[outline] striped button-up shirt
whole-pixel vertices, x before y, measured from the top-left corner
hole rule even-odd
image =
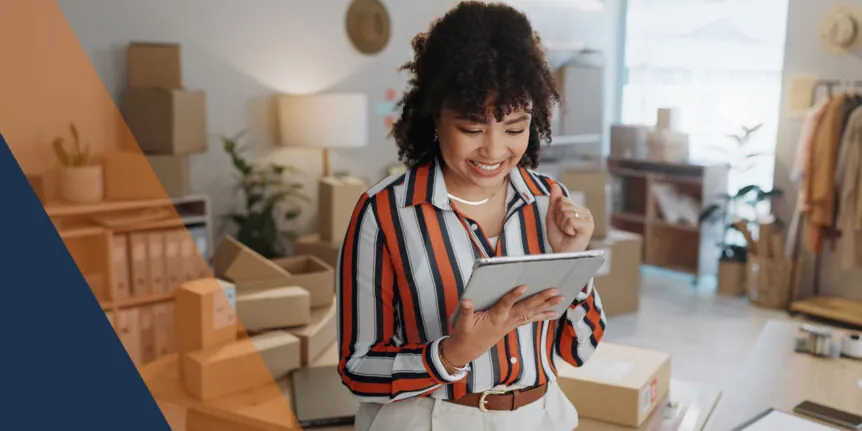
[[[591,356],[602,337],[606,322],[600,299],[591,281],[559,319],[527,324],[512,331],[488,351],[469,364],[469,370],[450,375],[440,361],[439,344],[452,330],[449,317],[454,312],[476,259],[485,256],[511,256],[553,252],[547,240],[545,222],[553,179],[522,167],[515,168],[510,172],[504,228],[493,246],[479,225],[451,205],[439,162],[433,162],[385,179],[363,194],[356,205],[340,253],[337,269],[339,372],[345,385],[363,402],[385,403],[420,396],[449,399],[497,388],[529,386],[550,382],[556,378],[556,364],[560,359],[579,367]]]

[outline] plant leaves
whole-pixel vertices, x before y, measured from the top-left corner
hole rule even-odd
[[[54,151],[61,165],[66,167],[71,166],[68,154],[65,149],[63,144],[65,139],[61,137],[57,137],[53,142]]]

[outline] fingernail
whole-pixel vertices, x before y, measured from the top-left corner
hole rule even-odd
[[[558,291],[560,290],[556,288],[552,288],[551,291],[551,295],[557,295],[561,292]]]
[[[526,290],[526,287],[524,286],[520,286],[517,291],[519,294],[523,294]]]

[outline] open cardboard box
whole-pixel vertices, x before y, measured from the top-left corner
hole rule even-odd
[[[311,297],[311,307],[316,308],[331,305],[335,291],[335,275],[333,267],[316,257],[309,255],[302,255],[273,259],[267,259],[229,236],[220,243],[215,252],[212,261],[216,275],[235,283],[238,291],[262,290],[286,286],[298,286],[308,291]]]

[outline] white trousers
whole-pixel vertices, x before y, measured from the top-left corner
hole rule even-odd
[[[428,397],[419,397],[387,404],[361,403],[356,416],[356,431],[504,431],[572,431],[578,427],[578,415],[576,409],[562,392],[556,382],[551,382],[545,395],[541,399],[513,411],[494,411],[485,413],[475,407],[464,406]]]

